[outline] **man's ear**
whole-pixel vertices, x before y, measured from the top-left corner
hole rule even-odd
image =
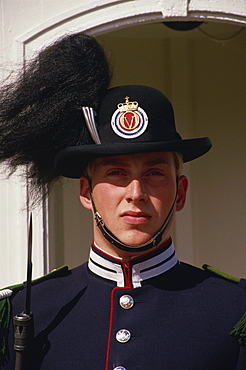
[[[83,206],[87,209],[93,210],[92,209],[92,207],[90,193],[90,188],[88,179],[86,176],[82,176],[80,179],[80,201]]]
[[[176,205],[176,211],[179,211],[183,209],[186,201],[186,195],[188,187],[188,180],[186,176],[183,175],[179,177],[178,184],[178,191]]]

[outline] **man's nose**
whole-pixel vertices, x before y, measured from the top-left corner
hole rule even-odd
[[[144,201],[147,199],[147,195],[143,182],[140,180],[142,179],[135,179],[131,180],[126,188],[126,200],[129,202],[133,202]]]

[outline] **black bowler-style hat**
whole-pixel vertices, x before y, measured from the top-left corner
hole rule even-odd
[[[75,178],[80,178],[83,174],[85,168],[89,161],[94,158],[119,155],[164,151],[171,152],[178,152],[182,155],[184,163],[190,161],[208,152],[212,145],[210,139],[206,137],[202,138],[187,139],[183,140],[176,130],[173,109],[170,102],[163,93],[154,88],[140,85],[127,85],[109,89],[102,101],[97,112],[87,107],[82,107],[83,114],[81,120],[85,120],[86,127],[90,132],[93,139],[89,142],[65,148],[56,154],[55,163],[55,167],[58,174],[68,177]]]

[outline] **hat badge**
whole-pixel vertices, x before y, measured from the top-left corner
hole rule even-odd
[[[136,138],[137,137],[144,133],[147,128],[148,124],[148,117],[146,113],[143,109],[139,107],[138,101],[129,101],[130,98],[126,95],[124,103],[120,103],[117,105],[118,109],[113,113],[111,121],[111,125],[114,132],[119,136],[128,139]]]

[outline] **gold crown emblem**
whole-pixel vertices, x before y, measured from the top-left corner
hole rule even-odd
[[[137,110],[138,108],[138,102],[135,101],[131,102],[129,101],[129,97],[127,96],[125,97],[125,101],[124,103],[120,103],[118,104],[118,108],[120,112],[133,111]]]

